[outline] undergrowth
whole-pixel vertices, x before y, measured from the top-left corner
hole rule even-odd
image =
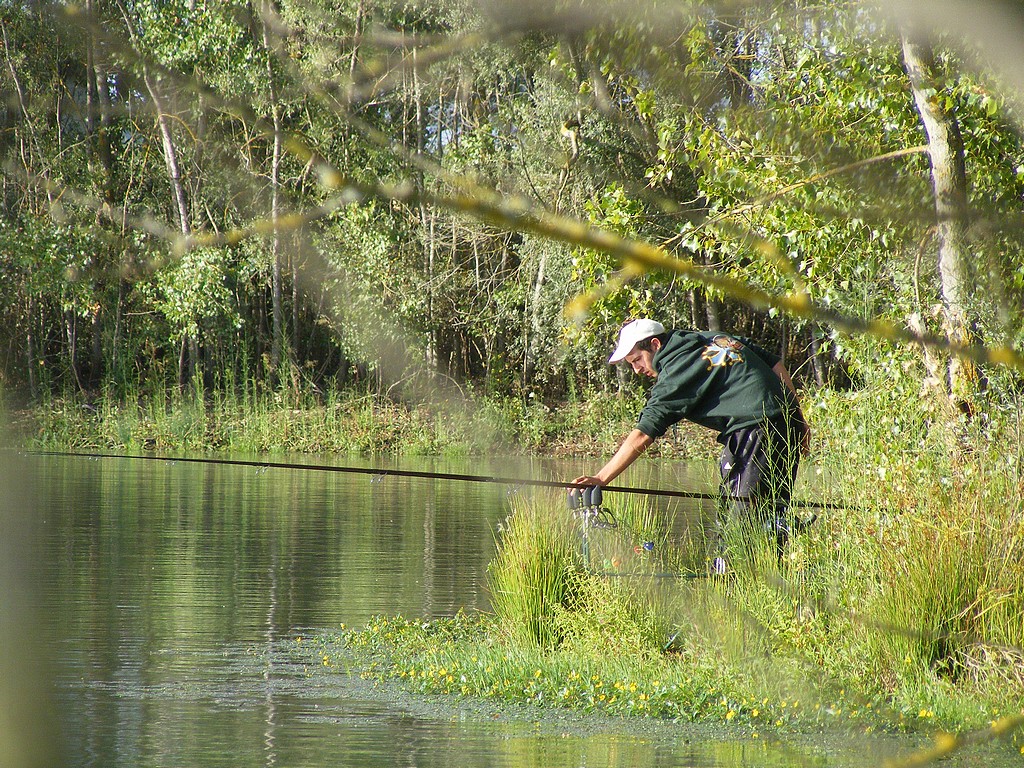
[[[833,420],[803,481],[816,485],[821,500],[832,503],[807,530],[794,536],[780,561],[769,543],[748,532],[747,546],[729,551],[730,573],[726,578],[701,578],[702,557],[673,538],[649,506],[620,511],[622,524],[602,550],[592,530],[584,551],[578,521],[572,520],[559,499],[541,496],[517,501],[499,535],[498,554],[489,571],[494,613],[430,622],[382,618],[336,639],[337,644],[367,661],[368,675],[404,681],[417,690],[488,697],[626,714],[744,723],[754,730],[839,724],[865,729],[986,729],[1002,735],[1019,725],[1024,701],[1024,508],[1015,459],[996,452],[1006,441],[992,424],[988,435],[974,434],[972,451],[949,448],[964,435],[931,427],[929,412],[903,410],[894,422],[855,397],[839,396],[812,406]],[[655,564],[636,543],[647,540],[661,556]],[[653,578],[668,568],[675,578]]]
[[[642,504],[617,510],[619,529],[592,533],[586,554],[561,499],[539,497],[512,508],[489,573],[493,614],[431,622],[383,617],[337,641],[366,655],[371,674],[401,679],[419,689],[672,717],[748,722],[753,729],[809,721],[852,721],[866,728],[924,726],[953,730],[984,727],[1024,708],[1024,470],[1020,405],[989,409],[972,420],[942,412],[899,388],[877,386],[850,393],[820,392],[804,401],[814,432],[814,451],[800,478],[809,495],[832,504],[807,531],[792,538],[781,562],[757,549],[730,557],[731,577],[721,580],[685,578],[706,566],[701,548],[672,540],[668,523]],[[557,409],[511,400],[490,400],[477,409],[438,411],[351,393],[324,397],[148,399],[125,405],[53,400],[33,410],[28,441],[33,447],[262,451],[287,450],[351,453],[485,453],[501,446],[524,452],[594,455],[608,452],[632,424],[635,399],[586,397]],[[681,441],[659,440],[662,455],[710,456],[710,440],[685,433]]]

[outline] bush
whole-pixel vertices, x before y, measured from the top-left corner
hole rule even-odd
[[[579,538],[574,521],[564,508],[558,509],[555,504],[534,503],[520,496],[514,496],[511,501],[512,511],[500,527],[496,557],[489,567],[488,576],[492,607],[500,625],[509,636],[534,642],[544,647],[553,647],[561,641],[563,634],[558,618],[561,611],[575,607],[579,600],[581,580],[585,577]]]

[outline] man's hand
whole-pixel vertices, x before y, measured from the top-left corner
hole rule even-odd
[[[615,454],[595,476],[581,476],[573,480],[574,484],[604,487],[610,483],[652,444],[653,439],[644,433],[634,428],[619,447]]]
[[[800,449],[802,455],[807,456],[810,454],[811,446],[811,430],[806,421],[803,424],[802,433],[800,439],[801,444]]]

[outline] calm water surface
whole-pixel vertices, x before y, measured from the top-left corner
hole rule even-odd
[[[811,749],[752,741],[741,733],[732,741],[696,738],[666,725],[647,729],[619,722],[529,722],[530,714],[487,714],[454,700],[438,707],[413,696],[383,696],[358,678],[339,673],[332,681],[310,680],[288,649],[298,637],[362,623],[377,613],[433,617],[486,607],[485,574],[494,550],[494,528],[507,512],[508,487],[490,484],[165,462],[27,456],[7,460],[8,499],[19,519],[31,515],[29,538],[42,544],[42,558],[6,539],[11,563],[27,557],[8,595],[33,594],[30,606],[5,601],[5,636],[15,648],[43,650],[58,695],[54,742],[63,765],[74,766],[422,766],[691,766],[695,768],[765,766],[832,765]],[[401,468],[504,476],[566,477],[581,468],[499,460],[465,462],[404,462]],[[27,645],[12,630],[11,611],[31,616],[32,606],[42,606],[39,636]],[[348,458],[302,457],[301,462],[353,464]],[[27,660],[8,677],[29,679]],[[9,680],[6,699],[19,695]],[[38,677],[23,690],[38,692]]]

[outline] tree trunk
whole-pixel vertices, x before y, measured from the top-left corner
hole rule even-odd
[[[122,340],[123,322],[124,324],[123,310],[126,284],[124,280],[118,280],[118,288],[117,303],[115,309],[115,316],[111,347],[111,357],[110,368],[115,376],[120,376],[121,371],[119,369],[121,361],[120,356],[120,351]]]
[[[530,304],[530,337],[526,349],[523,369],[524,373],[524,388],[533,375],[534,361],[539,358],[543,329],[543,321],[541,305],[546,278],[547,263],[549,250],[543,249],[540,257],[534,282]]]
[[[274,132],[272,149],[270,186],[271,190],[271,224],[273,233],[271,242],[272,258],[272,298],[273,316],[271,364],[276,385],[282,381],[281,368],[283,364],[285,335],[284,324],[282,273],[282,257],[281,236],[279,228],[280,208],[280,167],[283,153],[282,132],[282,125],[272,57],[273,48],[266,17],[277,12],[272,3],[266,2],[263,7],[262,39],[266,58],[266,73],[268,77],[272,124]]]
[[[810,347],[811,351],[811,362],[816,384],[819,387],[824,387],[826,383],[826,373],[825,362],[823,359],[820,328],[812,327]]]
[[[701,319],[702,309],[699,292],[695,289],[691,289],[687,293],[688,302],[690,311],[690,324],[693,329],[697,329],[701,328]]]
[[[436,252],[435,233],[435,216],[422,201],[419,206],[420,223],[422,231],[422,237],[425,238],[424,263],[426,294],[426,341],[425,360],[432,370],[436,368],[438,360],[438,335],[434,315],[434,289],[433,282]],[[418,155],[423,155],[425,151],[426,118],[420,77],[418,71],[417,48],[412,49],[412,66],[416,151]],[[417,184],[420,190],[424,190],[427,182],[423,171],[417,171]]]
[[[94,35],[90,34],[87,55],[86,100],[86,123],[90,141],[89,165],[91,174],[97,179],[101,198],[105,207],[110,207],[114,204],[113,183],[113,160],[110,143],[109,134],[112,121],[108,79],[101,48]],[[87,15],[93,15],[93,0],[87,0],[85,4]],[[98,224],[102,214],[98,209],[96,215]]]
[[[192,233],[190,214],[171,128],[159,91],[145,66],[143,72],[143,79],[152,99],[156,115],[157,124],[163,147],[166,166],[181,233],[186,237]],[[195,359],[190,359],[189,352],[195,347],[187,333],[182,342],[179,355],[178,382],[180,390],[184,391],[190,382],[196,363]]]
[[[11,55],[11,45],[8,39],[6,26],[0,24],[0,39],[3,43],[5,58],[10,77],[10,82],[16,94],[16,99],[5,94],[9,110],[13,110],[15,101],[20,112],[26,136],[22,140],[22,151],[18,153],[22,166],[21,171],[27,176],[39,175],[43,180],[49,177],[44,160],[46,154],[41,148],[29,107],[29,97],[19,75],[19,70],[13,61]],[[52,207],[57,197],[56,185],[44,185],[47,203]],[[4,174],[4,183],[6,187],[9,174]],[[60,110],[60,99],[57,103],[58,118]],[[12,158],[7,162],[13,162]]]
[[[353,38],[353,44],[349,64],[349,80],[350,86],[354,86],[356,79],[356,72],[363,30],[364,18],[365,13],[363,0],[360,0],[356,9]],[[350,93],[350,100],[354,94]]]
[[[36,358],[34,333],[35,305],[36,303],[34,297],[30,297],[28,302],[26,331],[26,349],[28,377],[30,392],[34,400],[38,394],[38,389],[36,375]]]
[[[965,162],[963,139],[955,114],[945,109],[936,97],[938,91],[933,52],[929,46],[904,35],[902,42],[904,60],[918,110],[928,138],[937,223],[938,261],[946,336],[952,344],[969,343],[973,324],[966,273],[968,242],[967,232],[969,219]],[[958,406],[967,408],[976,391],[977,373],[974,363],[951,354],[945,381],[948,394]]]
[[[182,339],[180,344],[178,360],[178,382],[179,390],[184,391],[189,383],[191,376],[191,371],[189,351],[191,345],[190,341],[190,337],[186,334]]]
[[[299,261],[293,252],[289,259],[291,270],[291,343],[290,347],[292,360],[299,362],[304,360],[303,354],[309,354],[312,345],[310,339],[305,346],[305,350],[301,350],[300,324],[301,316],[299,280]]]
[[[157,125],[161,138],[168,175],[171,186],[172,195],[178,217],[180,232],[187,237],[192,232],[188,205],[169,119],[163,105],[163,100],[148,71],[144,70],[144,81],[151,97],[156,114]]]
[[[91,387],[98,388],[102,386],[104,372],[103,365],[103,310],[97,306],[93,313],[91,321],[91,330],[92,336],[91,355],[89,373],[89,383]]]
[[[281,241],[278,226],[280,207],[279,187],[278,182],[281,156],[280,121],[278,110],[275,104],[272,110],[273,114],[274,134],[271,165],[271,218],[273,234],[271,242],[272,274],[272,335],[271,364],[275,378],[280,380],[280,372],[284,355],[283,288],[282,284]]]
[[[68,361],[72,377],[76,386],[80,392],[84,394],[86,390],[83,384],[78,370],[77,361],[77,343],[78,339],[77,316],[75,312],[71,309],[67,309],[64,313],[66,342],[68,350]]]
[[[741,18],[737,18],[735,31],[725,38],[730,50],[725,51],[728,63],[726,85],[730,106],[735,109],[747,106],[754,100],[754,93],[751,84],[751,68],[754,57],[753,53],[755,46],[754,33]]]
[[[96,181],[100,198],[107,215],[111,214],[115,203],[114,186],[114,163],[110,140],[112,121],[112,110],[109,93],[108,75],[104,60],[102,47],[94,35],[90,33],[87,54],[86,101],[86,122],[89,139],[89,173]],[[104,368],[102,336],[103,326],[103,298],[104,280],[100,278],[94,288],[96,307],[92,316],[92,348],[88,374],[89,386],[96,387],[102,383]],[[94,0],[87,0],[85,4],[87,14],[91,15],[94,10]],[[100,225],[104,211],[96,210],[96,225]],[[103,271],[101,263],[99,273]]]

